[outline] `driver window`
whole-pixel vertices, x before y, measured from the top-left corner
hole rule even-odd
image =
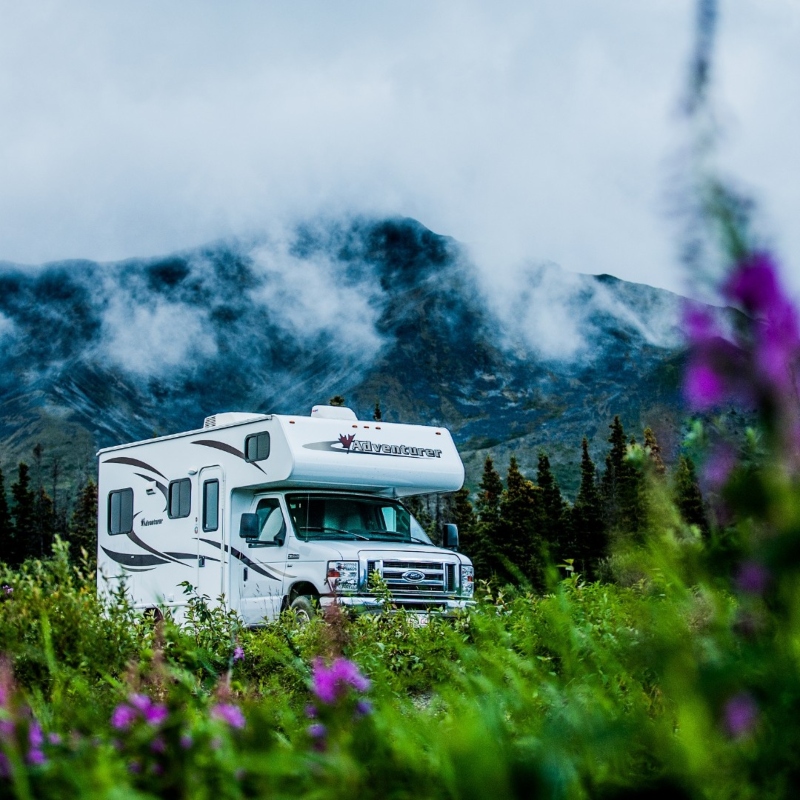
[[[278,498],[264,498],[257,504],[256,513],[259,518],[260,534],[256,542],[267,545],[281,546],[285,540],[286,532],[286,526]]]

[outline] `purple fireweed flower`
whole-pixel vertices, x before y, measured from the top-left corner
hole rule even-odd
[[[131,773],[138,774],[141,770],[141,764],[137,761],[131,761],[128,765],[128,769]]]
[[[233,661],[235,662],[239,660],[244,660],[245,656],[243,647],[237,645],[234,650],[233,657]]]
[[[150,748],[152,752],[162,754],[166,751],[166,742],[162,736],[157,736],[151,743]]]
[[[310,704],[305,707],[305,715],[310,719],[315,719],[318,715],[318,709],[312,704]]]
[[[191,735],[187,734],[183,734],[180,738],[180,745],[182,749],[187,750],[191,748],[193,743],[193,739]]]
[[[211,714],[212,718],[226,722],[229,726],[240,729],[245,727],[245,718],[240,708],[232,704],[227,704],[221,703],[212,707]]]
[[[121,704],[117,706],[112,714],[111,721],[112,727],[119,730],[127,729],[133,722],[137,715],[137,710],[126,704]]]
[[[372,706],[370,702],[366,700],[359,700],[356,705],[355,712],[357,716],[366,716],[372,712]]]
[[[45,763],[46,759],[43,752],[37,748],[31,748],[28,753],[26,759],[30,765],[41,765]]]
[[[721,443],[714,447],[703,465],[701,476],[704,484],[713,491],[717,491],[726,484],[737,463],[737,457],[733,448],[727,444]]]
[[[158,704],[154,704],[144,712],[145,719],[148,724],[155,726],[159,725],[168,717],[168,710],[164,705]]]
[[[312,738],[316,739],[320,739],[325,737],[327,732],[326,726],[320,723],[316,723],[308,726],[308,733]]]
[[[62,742],[62,738],[59,734],[55,733],[51,733],[47,735],[48,742],[52,745],[60,745]]]
[[[690,406],[694,409],[705,409],[715,406],[723,400],[726,394],[724,381],[721,376],[710,363],[699,358],[690,362],[684,380],[684,395]]]
[[[322,659],[317,658],[314,663],[312,682],[312,690],[325,704],[332,704],[351,687],[360,692],[366,691],[370,685],[370,681],[362,675],[358,667],[354,662],[341,658],[336,658],[329,668],[326,668]]]
[[[752,730],[757,720],[758,710],[756,703],[748,693],[741,693],[728,700],[724,710],[724,718],[725,726],[730,735],[736,738],[742,737]]]
[[[749,594],[759,595],[763,594],[767,587],[770,579],[770,575],[767,569],[760,563],[753,561],[749,561],[742,564],[736,576],[736,583],[740,591]]]
[[[44,742],[44,735],[41,726],[35,720],[30,723],[28,735],[29,741],[32,748],[40,748]]]
[[[2,591],[5,596],[9,596],[13,594],[13,588],[7,584],[2,585]]]

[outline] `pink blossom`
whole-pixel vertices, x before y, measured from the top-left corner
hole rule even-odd
[[[244,650],[241,646],[237,645],[234,650],[233,657],[233,661],[235,662],[239,660],[244,660],[245,655]]]
[[[115,709],[111,718],[111,725],[116,729],[123,730],[129,728],[137,716],[136,710],[127,704],[120,704]]]
[[[767,587],[770,579],[770,575],[767,569],[760,563],[753,561],[749,561],[742,564],[738,572],[736,579],[736,583],[741,591],[750,594],[759,595],[763,594]]]
[[[325,666],[321,658],[317,658],[314,663],[312,682],[312,688],[314,692],[324,703],[332,704],[351,687],[360,692],[366,691],[370,685],[370,681],[362,675],[357,665],[352,661],[341,658],[335,659],[329,668]]]
[[[725,707],[724,714],[725,725],[729,733],[736,738],[742,737],[752,730],[757,720],[758,710],[756,703],[748,693],[740,693],[729,700]]]
[[[211,708],[211,717],[225,722],[232,727],[241,729],[245,727],[245,718],[240,708],[232,704],[217,704]]]
[[[690,406],[695,409],[704,409],[715,406],[725,398],[725,385],[719,373],[707,362],[700,359],[692,360],[687,369],[684,384],[684,394]]]

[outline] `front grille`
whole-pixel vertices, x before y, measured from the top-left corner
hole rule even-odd
[[[423,593],[427,594],[432,593],[441,594],[450,591],[446,567],[451,566],[438,562],[383,560],[382,565],[382,577],[389,590],[394,594]],[[419,572],[421,576],[410,580],[402,576],[410,572]]]

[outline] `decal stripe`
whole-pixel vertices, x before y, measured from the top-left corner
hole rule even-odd
[[[110,558],[117,563],[134,567],[142,567],[155,566],[168,563],[168,561],[153,555],[130,554],[126,554],[113,551],[101,546],[101,548],[106,554]]]
[[[166,476],[165,476],[155,468],[144,462],[130,457],[115,457],[106,460],[102,463],[118,463],[143,468],[158,475],[167,480]]]
[[[169,556],[156,550],[148,545],[139,538],[135,532],[132,531],[127,534],[128,538],[143,549],[155,555],[181,565],[186,566],[190,566],[183,562]]]
[[[231,547],[230,551],[232,555],[254,571],[267,577],[269,577],[275,580],[280,580],[277,576],[265,570],[258,564],[247,557],[235,548]],[[220,543],[215,541],[203,538],[200,538],[199,540],[222,550]],[[224,545],[226,553],[229,549],[228,545]]]
[[[181,559],[197,560],[199,557],[197,553],[193,554],[173,552],[165,551],[165,555],[176,558]],[[219,562],[221,560],[219,559],[207,556],[203,556],[209,561]]]
[[[245,454],[230,444],[213,440],[197,440],[192,442],[192,444],[208,447],[229,453],[245,461],[258,469],[263,473],[266,474],[264,470],[256,463],[247,461]]]

